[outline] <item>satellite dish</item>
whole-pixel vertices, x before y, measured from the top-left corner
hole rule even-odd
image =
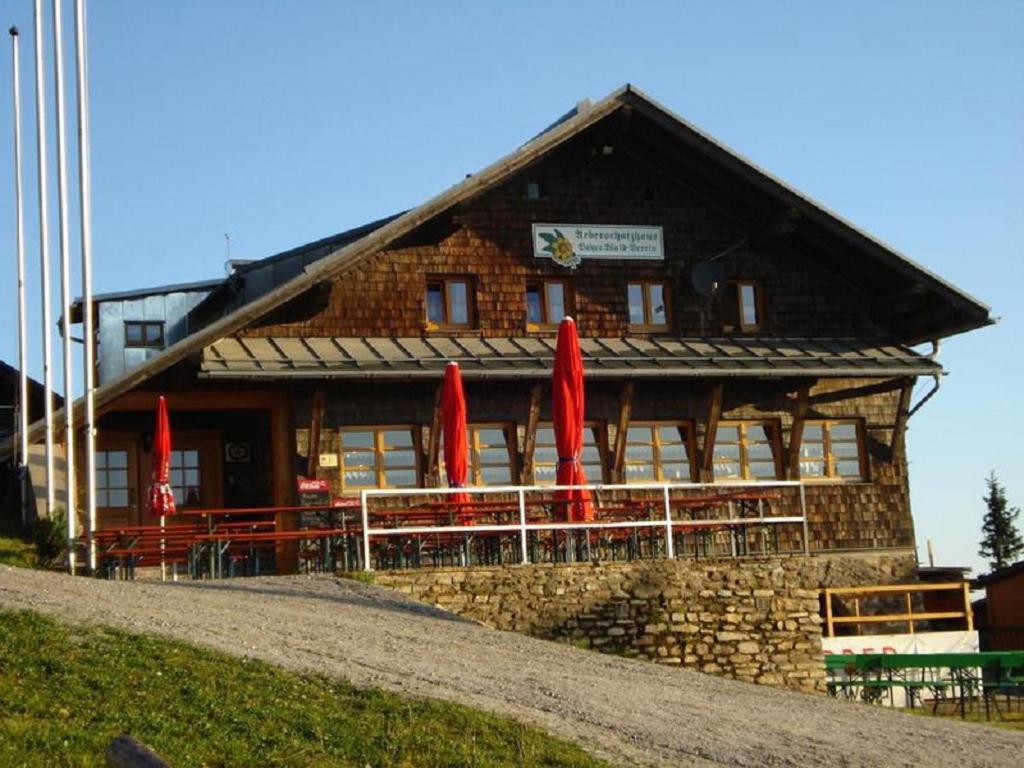
[[[724,284],[726,279],[726,272],[721,263],[714,261],[700,261],[695,264],[691,271],[691,282],[697,293],[703,296],[712,296],[718,288]]]

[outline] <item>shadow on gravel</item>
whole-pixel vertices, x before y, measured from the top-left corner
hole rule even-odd
[[[323,601],[342,605],[385,610],[411,615],[479,626],[479,623],[429,605],[416,602],[382,587],[366,585],[345,579],[326,579],[318,580],[321,588],[341,588],[337,594],[304,590],[301,582],[289,580],[281,582],[279,586],[273,586],[264,581],[258,587],[251,579],[239,579],[234,582],[204,581],[154,582],[150,586],[174,589],[190,589],[211,592],[233,592],[241,594],[262,595],[279,598],[293,598]]]

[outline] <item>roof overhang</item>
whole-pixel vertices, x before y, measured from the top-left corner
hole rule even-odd
[[[555,354],[555,338],[546,337],[443,337],[229,337],[203,348],[198,377],[209,379],[388,379],[439,378],[448,362],[458,362],[466,379],[533,379],[550,377]],[[934,360],[903,346],[879,345],[856,339],[702,338],[589,338],[579,339],[587,378],[824,378],[867,378],[939,375],[942,367]]]

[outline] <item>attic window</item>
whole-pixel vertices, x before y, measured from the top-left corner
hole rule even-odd
[[[164,345],[164,323],[148,321],[125,321],[124,325],[125,331],[125,347],[162,349]]]
[[[426,320],[428,329],[455,329],[472,327],[474,305],[472,292],[473,288],[471,280],[465,278],[445,277],[431,277],[426,284]]]
[[[763,330],[766,324],[765,317],[763,288],[758,281],[750,280],[736,280],[727,284],[723,297],[723,306],[725,317],[722,329],[727,332],[754,332]]]
[[[527,182],[526,189],[526,198],[531,201],[536,201],[541,199],[543,195],[543,189],[541,183],[536,181]]]

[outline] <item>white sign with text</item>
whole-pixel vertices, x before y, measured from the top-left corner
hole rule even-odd
[[[562,266],[574,268],[585,259],[664,260],[663,229],[659,226],[601,225],[578,224],[532,224],[535,257],[551,259]]]

